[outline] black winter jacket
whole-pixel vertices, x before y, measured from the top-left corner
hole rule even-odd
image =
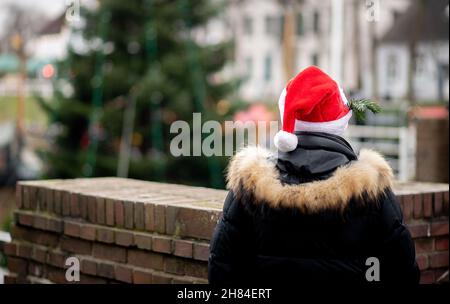
[[[379,262],[379,278],[381,283],[416,284],[419,279],[419,271],[415,259],[415,248],[409,232],[403,223],[401,210],[391,189],[392,179],[392,170],[382,156],[372,150],[361,150],[358,158],[350,146],[342,137],[316,132],[297,132],[298,140],[297,150],[287,153],[279,153],[276,158],[267,150],[250,146],[237,153],[231,161],[228,170],[228,183],[229,193],[224,204],[223,215],[216,228],[210,245],[211,251],[209,262],[209,282],[215,284],[244,283],[252,282],[271,283],[367,283],[366,272],[373,279],[373,262],[367,258],[376,257]]]

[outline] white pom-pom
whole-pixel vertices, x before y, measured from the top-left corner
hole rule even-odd
[[[274,138],[274,143],[278,150],[282,152],[288,152],[292,151],[296,149],[298,143],[298,139],[296,135],[282,130],[278,132],[277,133]]]

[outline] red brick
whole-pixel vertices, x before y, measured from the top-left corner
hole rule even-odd
[[[106,215],[105,206],[105,199],[100,197],[97,197],[96,200],[96,208],[97,206],[96,214],[97,218],[96,222],[100,224],[104,224],[106,223],[105,219]]]
[[[213,211],[174,206],[167,206],[166,211],[166,234],[175,235],[181,237],[190,237],[209,240],[217,223],[218,213]]]
[[[124,221],[125,223],[124,216],[124,209],[123,202],[121,201],[114,201],[114,213],[115,225],[118,227],[124,227]]]
[[[445,191],[443,195],[444,195],[443,204],[443,213],[444,215],[448,215],[449,213],[449,191]]]
[[[136,284],[152,284],[153,282],[152,277],[152,273],[148,271],[138,270],[134,270],[133,273],[133,283]]]
[[[144,204],[139,202],[135,202],[137,203],[134,203],[134,225],[135,229],[142,230],[144,229]]]
[[[117,245],[126,246],[130,246],[134,244],[133,239],[133,233],[131,232],[126,231],[122,230],[117,230],[115,233],[115,242]]]
[[[80,235],[80,231],[81,227],[79,223],[76,222],[66,221],[64,223],[64,234],[75,237],[79,237]]]
[[[173,279],[169,276],[165,275],[161,273],[154,273],[152,278],[153,280],[152,284],[171,284],[172,280]]]
[[[17,284],[17,275],[12,273],[9,274],[4,276],[4,284]]]
[[[23,206],[23,194],[22,196],[23,190],[22,192],[23,188],[18,182],[16,185],[16,193],[15,200],[17,209],[21,209]]]
[[[51,268],[48,272],[48,279],[53,282],[59,284],[64,284],[71,283],[67,281],[65,275],[65,270],[55,268]]]
[[[193,249],[193,258],[197,260],[206,261],[208,261],[209,257],[209,245],[207,244],[200,243],[194,242]]]
[[[442,215],[443,207],[443,194],[442,192],[438,192],[434,194],[434,216],[438,216]]]
[[[80,215],[80,208],[79,195],[76,193],[71,193],[70,196],[70,215],[73,217],[79,217]]]
[[[194,278],[186,277],[179,277],[177,278],[173,278],[172,280],[172,284],[193,284],[195,283],[195,279]]]
[[[33,227],[37,229],[44,230],[48,229],[47,228],[47,218],[44,216],[38,215],[34,215],[33,218]]]
[[[152,240],[152,243],[153,251],[158,252],[171,254],[171,239],[166,237],[158,236],[154,236]]]
[[[39,264],[31,262],[29,262],[28,265],[28,274],[37,277],[41,277],[43,274],[43,266]]]
[[[431,235],[434,236],[448,235],[449,233],[449,225],[448,221],[443,221],[441,222],[435,222],[431,224]]]
[[[183,260],[178,258],[172,257],[168,257],[164,259],[164,271],[168,273],[171,273],[179,275],[184,275],[185,272],[184,267],[185,264]]]
[[[97,275],[108,278],[113,279],[115,278],[115,272],[114,265],[113,263],[101,262],[97,264]]]
[[[425,253],[432,252],[433,250],[434,239],[430,238],[424,238],[420,239],[416,239],[415,241],[415,245],[416,253]]]
[[[47,208],[46,210],[50,213],[55,213],[54,200],[54,191],[51,189],[47,188],[44,190],[43,199],[45,200],[46,208]]]
[[[95,276],[97,273],[97,263],[94,261],[86,259],[83,259],[82,258],[80,268],[81,266],[81,272]]]
[[[90,242],[78,239],[63,237],[60,244],[62,250],[72,253],[82,254],[86,255],[90,255],[91,254],[92,246]]]
[[[435,281],[435,272],[432,270],[429,270],[421,272],[420,283],[421,284],[433,284]]]
[[[189,258],[192,258],[193,247],[193,243],[191,241],[175,240],[174,243],[174,255],[177,256]]]
[[[17,250],[17,256],[28,259],[32,257],[32,253],[33,249],[31,245],[25,244],[19,244]]]
[[[114,243],[114,230],[113,230],[109,228],[104,228],[100,227],[98,228],[97,229],[97,241],[108,243]]]
[[[154,215],[155,217],[154,209],[154,205],[152,204],[145,204],[144,207],[144,218],[145,230],[153,232],[154,230],[155,232],[155,226]]]
[[[47,205],[45,197],[45,189],[39,188],[37,188],[35,198],[37,207],[36,209],[43,212],[47,211]]]
[[[401,199],[402,204],[404,219],[407,220],[411,219],[413,214],[413,208],[414,202],[413,195],[406,195],[402,196],[402,201]]]
[[[65,266],[67,256],[64,253],[56,251],[50,251],[47,256],[47,264],[61,268],[64,268]]]
[[[88,199],[86,196],[78,194],[78,198],[80,213],[80,217],[86,220],[88,220]]]
[[[34,246],[32,256],[33,260],[37,261],[41,263],[46,263],[47,261],[47,249],[44,247],[42,247]]]
[[[106,199],[105,202],[105,218],[106,224],[110,226],[114,226],[114,201],[110,199]]]
[[[407,226],[411,234],[412,238],[426,237],[429,236],[430,230],[429,230],[430,228],[428,224],[411,224]]]
[[[8,260],[8,267],[9,271],[18,274],[26,274],[27,270],[27,261],[23,259],[11,257],[9,257]]]
[[[134,250],[130,249],[129,251],[128,249],[128,263],[135,266],[154,269],[155,270],[162,270],[164,267],[164,260],[162,255],[157,253],[148,252],[139,250]]]
[[[18,213],[18,221],[20,225],[31,226],[33,226],[34,217],[30,214],[22,213]]]
[[[61,219],[55,218],[48,218],[47,221],[47,230],[58,233],[61,233],[63,230],[63,222]]]
[[[70,214],[70,211],[71,193],[65,191],[63,192],[62,193],[62,215],[67,216],[71,215]]]
[[[17,244],[13,243],[6,243],[4,246],[4,253],[9,256],[16,256],[17,254]]]
[[[429,268],[429,264],[428,257],[427,255],[419,255],[416,257],[416,261],[420,270],[424,270]]]
[[[440,237],[435,239],[435,249],[439,251],[446,250],[450,249],[449,248],[449,241],[448,237]]]
[[[140,249],[152,250],[152,236],[148,234],[142,233],[134,233],[134,244]]]
[[[430,264],[431,268],[449,267],[449,258],[448,251],[442,251],[444,252],[440,252],[434,253],[429,256],[430,260]]]
[[[131,268],[117,264],[116,266],[115,264],[115,278],[116,280],[128,283],[132,283],[133,281],[133,271]]]
[[[166,206],[162,205],[155,205],[154,208],[154,225],[155,232],[162,233],[160,234],[165,234],[166,232]]]
[[[120,248],[120,247],[103,244],[98,243],[94,243],[93,248],[93,256],[97,258],[109,260],[117,262],[126,262],[127,257],[126,256],[126,251],[124,248]]]
[[[134,208],[133,210],[134,205],[133,202],[129,201],[125,201],[123,202],[124,206],[124,222],[125,228],[132,229],[133,229],[134,225]]]
[[[91,196],[87,196],[89,197],[86,197],[87,201],[87,214],[88,220],[92,223],[96,223],[97,221],[96,212],[97,214],[97,205],[96,198]]]
[[[32,210],[36,210],[37,208],[37,201],[36,196],[38,188],[34,186],[27,186],[27,187],[29,190],[29,208]]]
[[[80,224],[80,238],[93,241],[96,239],[96,229],[94,225],[86,224]]]
[[[207,263],[201,262],[200,261],[188,260],[185,264],[185,274],[189,276],[200,278],[207,278],[208,276],[208,267]]]
[[[35,209],[35,199],[34,195],[35,195],[36,188],[32,186],[26,185],[27,186],[23,186],[23,194],[22,192],[23,198],[23,208],[26,209]]]
[[[54,247],[58,244],[59,240],[58,236],[54,234],[43,231],[39,231],[22,227],[17,226],[13,226],[11,231],[11,235],[13,239],[21,239],[33,243],[44,245],[50,247]]]
[[[426,218],[430,218],[433,214],[433,194],[431,193],[425,193],[423,196],[423,216]]]
[[[414,200],[413,215],[415,219],[418,219],[423,217],[423,207],[422,196],[421,194],[418,194],[414,195]]]
[[[62,214],[62,206],[63,196],[61,191],[57,190],[56,189],[53,193],[53,211],[57,214],[59,215]]]
[[[80,277],[80,284],[107,284],[108,282],[107,280],[99,277],[94,277],[89,275],[85,275],[81,274]]]

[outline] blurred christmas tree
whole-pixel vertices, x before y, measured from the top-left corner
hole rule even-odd
[[[58,65],[58,81],[60,85],[52,100],[42,100],[42,105],[49,114],[50,122],[58,131],[50,150],[42,154],[48,166],[48,177],[66,178],[84,176],[111,176],[118,175],[150,180],[160,180],[217,187],[223,186],[223,171],[225,163],[223,159],[200,157],[186,157],[174,158],[169,154],[170,137],[169,126],[175,120],[192,121],[192,112],[202,112],[202,119],[224,119],[228,111],[217,111],[216,102],[227,96],[235,85],[231,82],[221,81],[217,76],[226,63],[231,45],[227,43],[203,45],[194,39],[196,31],[223,10],[223,6],[216,1],[204,0],[191,1],[187,0],[104,0],[98,2],[98,8],[82,11],[82,26],[73,32],[73,38],[79,33],[83,38],[83,48],[70,47],[67,58]]]

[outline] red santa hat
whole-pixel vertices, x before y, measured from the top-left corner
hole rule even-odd
[[[310,66],[299,73],[296,77],[291,80],[283,91],[279,99],[279,107],[282,123],[282,130],[277,133],[274,139],[275,146],[282,152],[287,152],[292,151],[297,147],[298,139],[294,132],[297,131],[308,131],[323,132],[338,135],[342,135],[346,128],[352,113],[348,106],[348,102],[343,91],[335,81],[320,69],[314,66]]]

